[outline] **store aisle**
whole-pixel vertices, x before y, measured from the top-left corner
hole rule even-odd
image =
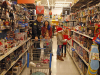
[[[65,60],[64,61],[56,60],[56,56],[57,44],[57,40],[55,36],[53,39],[53,52],[52,65],[52,69],[51,67],[52,71],[52,75],[80,75],[77,69],[69,55],[67,53],[67,57],[63,59]],[[25,68],[25,69],[22,74],[23,75],[29,75],[29,68]]]
[[[56,53],[57,47],[56,43],[57,43],[56,37],[54,37],[53,40],[53,52],[54,54],[52,62],[52,75],[80,75],[77,69],[69,55],[67,54],[66,58],[64,58],[64,61],[56,60]]]

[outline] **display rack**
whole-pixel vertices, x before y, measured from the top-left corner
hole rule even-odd
[[[4,71],[0,74],[2,75],[5,75],[16,63],[28,50],[28,49],[23,53],[21,54],[17,60],[11,63],[11,67],[6,71]]]
[[[24,44],[32,38],[29,38],[25,41],[24,41],[16,47],[11,48],[7,53],[2,56],[0,56],[0,61],[6,57],[13,52]]]
[[[95,30],[97,28],[94,28],[96,23],[99,23],[100,22],[99,18],[100,19],[99,15],[100,15],[99,11],[100,12],[99,8],[100,8],[99,0],[73,0],[75,1],[71,8],[71,12],[76,12],[71,14],[70,15],[70,20],[75,20],[76,22],[76,24],[73,23],[73,25],[69,24],[68,27],[68,28],[72,30],[68,32],[71,32],[72,34],[71,33],[72,38],[70,43],[70,41],[68,41],[68,49],[70,50],[67,50],[69,54],[73,60],[73,61],[78,69],[81,75],[87,75],[88,68],[89,64],[89,59],[90,61],[89,57],[91,48],[91,46],[93,43],[93,37],[95,37]],[[89,41],[88,43],[91,43],[91,44],[87,44],[87,38]],[[93,32],[89,33],[89,31],[90,30]],[[97,19],[92,19],[94,17]],[[75,51],[71,50],[74,49],[75,49]],[[86,55],[83,54],[85,53]],[[92,35],[93,33],[94,35]],[[92,41],[92,43],[90,42]],[[86,41],[86,45],[85,43]],[[84,46],[83,44],[84,42]],[[86,39],[83,39],[84,38]]]
[[[78,31],[70,30],[81,35],[87,37],[91,39],[93,39],[93,37],[91,37],[85,34],[81,33],[78,32]]]
[[[5,0],[1,0],[0,3],[0,16],[1,14],[0,19],[0,44],[1,42],[0,49],[0,75],[12,75],[14,74],[21,75],[21,74],[23,70],[27,64],[27,53],[30,48],[31,37],[26,37],[28,36],[29,20],[30,14],[27,8],[23,6],[25,4],[15,4],[18,2],[13,2],[12,0],[12,2],[8,0],[4,1]],[[14,73],[13,68],[17,67],[16,66],[16,64],[18,69],[19,67],[19,72],[16,70],[17,73]],[[4,5],[2,4],[6,4],[6,6]]]
[[[68,53],[72,59],[74,63],[79,71],[81,75],[85,75],[83,73],[78,66],[79,65],[75,62],[74,57],[71,56],[71,52],[70,54],[68,50]]]

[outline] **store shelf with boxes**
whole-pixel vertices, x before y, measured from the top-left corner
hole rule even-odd
[[[1,13],[0,20],[0,75],[12,75],[16,74],[20,75],[24,67],[26,66],[27,62],[27,53],[30,48],[31,38],[32,37],[28,37],[29,24],[30,12],[29,13],[28,9],[21,5],[15,3],[18,3],[13,1],[11,1],[13,2],[9,1],[0,0],[0,15]],[[5,3],[6,5],[6,6],[4,5]]]
[[[72,24],[73,23],[67,23],[67,25],[66,26],[72,30],[68,32],[72,33],[70,34],[72,38],[71,41],[68,41],[68,45],[67,47],[69,55],[71,56],[73,60],[81,75],[87,75],[88,71],[89,62],[90,58],[91,47],[92,45],[95,41],[93,41],[94,39],[94,37],[99,37],[97,36],[99,33],[99,28],[100,24],[99,26],[100,20],[99,22],[100,18],[100,9],[99,11],[100,5],[99,0],[93,1],[95,0],[76,0],[78,1],[74,0],[77,2],[72,5],[72,11],[75,13],[71,13],[69,17],[69,19],[70,21],[75,20],[76,22]],[[96,44],[98,45],[98,50],[100,46],[97,42]],[[98,75],[99,75],[99,69],[98,71]],[[99,55],[100,57],[100,54]]]

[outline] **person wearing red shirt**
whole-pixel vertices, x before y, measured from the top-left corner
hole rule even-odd
[[[50,26],[48,21],[45,21],[43,26],[41,30],[42,30],[42,35],[44,39],[46,32],[48,32],[50,38],[52,38],[52,27]]]
[[[72,38],[69,38],[67,29],[66,29],[63,34],[63,39],[71,40],[70,39]],[[66,48],[67,42],[63,43],[62,47],[62,51],[61,55],[63,58],[63,48],[64,46],[65,54],[64,52],[64,57],[66,57]]]

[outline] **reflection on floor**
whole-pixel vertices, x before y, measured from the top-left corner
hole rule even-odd
[[[66,58],[64,58],[64,61],[62,61],[56,60],[56,56],[57,44],[57,40],[55,36],[53,39],[53,51],[52,64],[52,69],[51,67],[52,71],[52,75],[80,75],[77,69],[69,55],[67,54]],[[30,75],[30,72],[29,68],[25,68],[25,69],[21,75]]]

